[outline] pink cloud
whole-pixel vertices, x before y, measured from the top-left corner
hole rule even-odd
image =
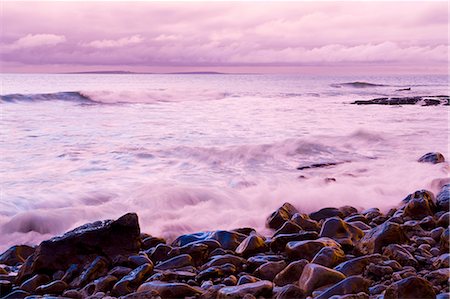
[[[184,67],[292,66],[313,65],[321,66],[338,65],[372,65],[376,63],[388,63],[390,68],[396,65],[424,66],[444,69],[447,65],[449,48],[447,3],[440,2],[208,2],[7,2],[3,3],[2,23],[8,24],[8,30],[1,35],[1,59],[3,68],[14,71],[16,66],[46,69],[50,64],[75,68],[89,68],[93,66],[136,68],[150,70],[161,67]]]

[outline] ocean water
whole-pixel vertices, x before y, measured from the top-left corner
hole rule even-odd
[[[0,250],[17,243],[36,244],[43,240],[90,221],[115,218],[127,212],[138,212],[142,231],[169,239],[182,233],[253,226],[263,233],[269,233],[264,224],[266,217],[284,202],[291,202],[303,212],[310,212],[326,206],[352,205],[360,209],[378,207],[385,210],[396,206],[408,193],[424,188],[436,192],[449,175],[449,163],[433,165],[416,162],[419,157],[429,151],[439,151],[449,158],[449,106],[351,106],[352,101],[386,96],[449,95],[447,76],[317,76],[248,74],[244,75],[154,74],[99,75],[93,74],[1,74],[0,163],[1,183],[0,206]],[[298,170],[299,166],[328,162],[341,164],[329,167]],[[377,85],[343,84],[358,81]],[[397,91],[410,86],[411,91]]]

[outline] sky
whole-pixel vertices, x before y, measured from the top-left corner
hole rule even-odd
[[[15,2],[1,1],[0,67],[2,72],[69,72],[107,70],[143,72],[211,71],[230,72],[395,73],[447,73],[449,57],[449,9],[447,1],[357,2],[147,2],[121,2],[117,1],[83,2],[54,1],[50,2]]]

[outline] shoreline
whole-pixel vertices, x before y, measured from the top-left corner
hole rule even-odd
[[[47,295],[68,298],[243,298],[382,298],[449,298],[450,258],[449,250],[450,184],[446,183],[436,195],[426,190],[418,190],[407,196],[397,208],[384,213],[376,208],[359,211],[351,206],[329,207],[306,215],[289,203],[285,203],[267,218],[266,226],[273,231],[272,237],[264,237],[252,228],[212,231],[181,235],[169,244],[162,238],[141,233],[137,214],[129,213],[116,220],[99,221],[81,226],[65,234],[43,242],[35,247],[24,245],[13,246],[0,255],[0,298],[40,298]],[[419,162],[436,164],[446,161],[440,153],[429,153],[420,158]]]

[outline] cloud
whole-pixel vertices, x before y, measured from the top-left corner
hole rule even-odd
[[[45,34],[28,34],[20,38],[10,44],[6,45],[6,47],[12,50],[17,49],[32,48],[46,46],[54,46],[58,44],[62,43],[66,41],[65,35]]]
[[[144,39],[139,35],[132,35],[134,36],[126,37],[114,40],[109,39],[97,40],[92,41],[88,43],[83,43],[82,46],[90,47],[95,48],[101,49],[106,48],[115,48],[138,44],[144,41]]]

